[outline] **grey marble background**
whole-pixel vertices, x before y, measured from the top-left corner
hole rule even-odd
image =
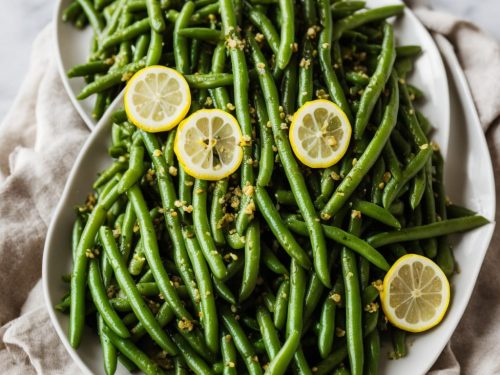
[[[2,120],[14,99],[18,89],[22,82],[29,65],[30,48],[33,41],[40,30],[51,21],[55,8],[56,0],[18,0],[14,1],[2,0],[0,2],[3,6],[0,15],[0,49],[1,53],[0,66],[0,121]],[[447,11],[460,17],[471,20],[490,33],[500,42],[500,29],[498,25],[500,18],[500,0],[426,0],[435,9]]]

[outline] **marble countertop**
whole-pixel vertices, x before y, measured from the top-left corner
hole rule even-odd
[[[40,30],[51,21],[57,0],[18,0],[9,2],[8,6],[0,14],[0,48],[5,58],[0,59],[0,114],[0,121],[3,119],[13,101],[27,71],[29,64],[30,47],[34,39]],[[500,14],[500,0],[426,0],[431,7],[449,12],[463,18],[470,20],[489,32],[500,42],[500,29],[497,25]]]

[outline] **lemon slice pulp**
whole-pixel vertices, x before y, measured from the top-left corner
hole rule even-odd
[[[326,168],[335,164],[343,157],[346,152],[349,145],[352,130],[349,120],[343,111],[334,103],[330,101],[321,99],[312,101],[306,103],[294,114],[290,128],[289,137],[292,148],[297,158],[304,164],[312,168]]]
[[[428,258],[414,254],[408,254],[397,260],[385,276],[381,296],[381,301],[384,312],[389,321],[398,328],[411,332],[421,332],[429,329],[440,323],[444,316],[448,307],[450,298],[450,286],[447,278],[438,265]]]
[[[178,127],[174,144],[174,150],[181,165],[188,174],[196,178],[207,180],[218,180],[226,177],[235,172],[241,163],[243,154],[241,146],[242,136],[238,122],[233,116],[224,111],[216,109],[209,110],[203,109],[194,113],[184,120]]]
[[[128,81],[125,92],[124,101],[125,110],[129,119],[138,127],[149,132],[157,132],[170,130],[175,126],[186,116],[191,104],[191,96],[188,84],[182,75],[173,69],[162,66],[151,66],[140,70]]]

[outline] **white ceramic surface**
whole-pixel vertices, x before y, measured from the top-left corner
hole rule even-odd
[[[66,337],[68,321],[68,317],[55,311],[53,307],[67,290],[67,285],[61,281],[60,276],[70,271],[70,236],[72,223],[74,219],[73,207],[84,200],[97,173],[111,162],[106,150],[110,141],[110,111],[104,117],[83,148],[70,175],[61,200],[54,214],[49,230],[44,250],[43,267],[43,282],[46,301],[52,321],[65,347],[85,373],[103,374],[101,356],[97,336],[88,330],[80,348],[76,351],[70,347]],[[460,71],[453,64],[451,78],[459,83],[450,85],[453,108],[453,131],[447,156],[446,172],[448,184],[448,192],[451,197],[486,216],[494,221],[495,196],[492,170],[488,152],[466,84],[460,80]],[[399,361],[383,361],[381,365],[384,374],[423,374],[432,365],[453,332],[467,304],[483,258],[495,225],[491,224],[461,236],[454,250],[462,272],[452,279],[454,294],[448,315],[440,326],[428,333],[419,335],[412,343],[409,356]],[[423,110],[435,122],[448,108],[443,105],[437,105],[442,97],[434,93],[436,84],[442,77],[434,77],[435,69],[439,69],[440,63],[429,63],[428,67],[416,67],[424,70],[421,74],[423,81],[418,81],[431,100]],[[424,45],[425,54],[420,58],[419,63],[427,58],[434,47],[429,41],[428,37],[411,15],[406,14],[403,23],[410,22],[408,31],[414,39],[423,34],[422,39],[399,40],[404,43],[417,42]],[[426,108],[433,108],[441,114],[428,113]],[[118,374],[126,374],[125,370],[119,366]],[[388,349],[384,348],[381,355],[385,359]],[[447,123],[437,122],[441,126],[446,127]],[[429,75],[433,80],[426,80]],[[441,94],[447,96],[447,92]]]

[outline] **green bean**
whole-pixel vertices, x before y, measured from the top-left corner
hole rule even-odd
[[[319,322],[320,326],[318,337],[318,347],[321,358],[324,359],[330,354],[332,350],[335,333],[335,311],[336,305],[330,295],[328,295],[325,300],[322,306],[320,318]]]
[[[229,332],[233,339],[234,343],[244,362],[250,375],[262,374],[261,368],[254,350],[245,333],[240,325],[233,315],[227,308],[223,308],[221,316],[225,327]]]
[[[206,344],[214,354],[218,352],[219,339],[218,336],[219,332],[216,306],[214,296],[210,274],[205,255],[202,251],[199,241],[193,235],[190,228],[185,228],[183,232],[187,252],[191,261],[196,279],[201,301],[202,319]]]
[[[222,330],[221,335],[221,347],[222,357],[224,365],[223,375],[237,375],[236,365],[237,363],[237,356],[236,349],[234,345],[232,337],[224,330]]]
[[[269,311],[274,314],[275,310],[275,307],[276,299],[274,295],[270,289],[268,287],[266,290],[261,296],[264,304]]]
[[[77,97],[78,101],[84,99],[95,93],[103,91],[121,83],[122,81],[126,81],[131,75],[145,66],[144,61],[141,61],[128,64],[114,71],[96,79],[96,80],[89,84],[84,87]]]
[[[118,356],[118,360],[128,371],[132,373],[137,371],[138,369],[138,367],[129,359],[126,356],[122,355],[120,356]]]
[[[105,325],[103,318],[97,313],[97,327],[101,345],[104,365],[104,368],[107,375],[111,375],[115,373],[117,365],[117,356],[116,349],[109,338],[103,330],[103,328]]]
[[[137,21],[131,25],[124,28],[120,30],[109,36],[103,40],[100,48],[103,49],[109,48],[124,41],[127,41],[132,39],[143,34],[150,29],[149,19],[145,19]]]
[[[181,355],[184,360],[191,370],[197,375],[214,374],[212,370],[203,359],[199,356],[185,339],[179,333],[171,335],[172,340],[178,348]]]
[[[174,357],[174,367],[175,375],[187,375],[189,374],[188,367],[182,357],[176,356],[178,357]]]
[[[341,253],[341,258],[342,272],[345,286],[346,302],[346,332],[348,355],[352,374],[363,374],[364,354],[363,347],[362,314],[361,297],[357,264],[355,255],[347,247],[343,247]],[[351,220],[349,226],[349,232],[355,235],[359,235],[361,228],[361,220],[354,215],[351,215]]]
[[[225,43],[221,41],[216,46],[213,53],[212,68],[212,73],[223,73],[225,69],[226,57],[226,50]],[[212,89],[213,94],[212,95],[216,104],[217,108],[225,110],[229,110],[227,107],[230,101],[229,96],[226,87],[220,87]]]
[[[224,208],[224,198],[227,192],[228,186],[228,179],[226,178],[216,182],[211,203],[210,218],[209,218],[212,237],[214,241],[217,245],[224,245],[226,241],[225,240],[223,231],[222,226],[223,226]]]
[[[144,249],[144,253],[159,288],[165,299],[170,305],[176,314],[181,319],[191,320],[191,316],[185,308],[171,283],[168,275],[161,261],[156,235],[153,226],[151,218],[149,214],[145,200],[139,187],[135,185],[128,190],[127,195],[134,208],[138,221],[143,241]]]
[[[147,9],[148,17],[152,29],[159,33],[163,32],[165,29],[165,22],[160,5],[160,0],[147,0],[145,1]]]
[[[283,223],[279,214],[266,191],[264,187],[257,186],[255,190],[255,199],[261,213],[275,237],[283,248],[292,258],[297,260],[302,267],[306,268],[310,268],[310,261],[308,256],[295,239],[293,235],[286,227]]]
[[[364,87],[368,85],[370,81],[370,77],[365,73],[363,72],[349,71],[351,72],[347,72],[345,76],[347,81],[353,84]]]
[[[278,190],[275,192],[275,196],[277,203],[284,205],[293,206],[297,207],[297,201],[296,203],[295,198],[292,191],[286,190]]]
[[[396,56],[395,51],[395,41],[393,28],[391,24],[386,23],[384,26],[384,38],[382,44],[382,50],[379,56],[376,70],[371,77],[367,87],[364,90],[360,102],[360,106],[356,114],[356,119],[354,129],[354,135],[355,139],[361,139],[363,135],[376,103],[386,83],[389,79]]]
[[[162,34],[157,32],[152,29],[150,39],[149,46],[147,52],[145,61],[147,66],[157,65],[161,58],[163,39]]]
[[[298,80],[298,99],[297,103],[298,107],[302,106],[307,102],[312,100],[313,96],[313,83],[314,67],[313,48],[310,39],[306,38],[303,43],[302,50],[302,59],[299,65]],[[309,2],[310,0],[305,1]]]
[[[254,39],[250,36],[248,39],[251,48],[253,60],[255,65],[264,64],[264,69],[259,69],[259,79],[264,96],[267,98],[266,104],[280,158],[286,175],[296,199],[300,210],[306,222],[310,236],[314,262],[316,271],[324,284],[328,286],[330,283],[330,277],[326,257],[326,242],[320,226],[312,200],[308,193],[304,178],[295,159],[286,133],[281,127],[281,122],[278,103],[279,103],[277,90],[268,68],[265,67],[266,61]],[[264,190],[261,188],[257,187],[256,192]],[[262,209],[261,203],[258,208]]]
[[[237,250],[242,249],[245,247],[244,237],[240,236],[236,231],[234,228],[234,233],[226,233],[225,237],[226,241],[230,248]]]
[[[365,342],[365,360],[366,358],[365,367],[365,374],[370,375],[376,375],[379,373],[378,368],[379,370],[380,350],[380,339],[378,331],[376,329],[366,337]]]
[[[94,107],[91,114],[93,118],[97,120],[98,119],[102,116],[105,110],[107,95],[107,93],[97,93],[95,102]]]
[[[260,257],[261,252],[260,235],[260,222],[256,219],[249,224],[246,232],[245,241],[245,261],[242,281],[239,296],[239,300],[240,302],[250,297],[255,288],[259,272]]]
[[[262,12],[254,7],[248,6],[246,16],[255,27],[263,34],[273,53],[277,55],[279,50],[280,44],[280,38],[271,20]]]
[[[307,375],[313,375],[313,373],[308,363],[301,346],[299,342],[299,346],[294,355],[294,365],[293,370],[295,373]]]
[[[465,217],[469,216],[473,216],[477,214],[476,212],[462,206],[455,204],[448,204],[447,206],[445,202],[445,210],[441,212],[446,212],[446,214],[450,219]]]
[[[431,124],[427,118],[419,111],[416,111],[417,118],[420,125],[425,134],[427,135],[431,132],[433,128]]]
[[[327,219],[334,215],[346,202],[360,183],[363,178],[368,172],[380,155],[396,123],[399,105],[398,96],[399,98],[397,79],[393,73],[390,81],[390,85],[392,89],[391,95],[388,103],[385,109],[382,122],[376,132],[366,149],[346,177],[342,181],[335,191],[333,195],[321,212],[322,219]]]
[[[351,111],[343,90],[335,73],[331,59],[332,33],[332,23],[329,0],[318,0],[318,7],[321,20],[321,24],[323,28],[318,39],[318,51],[321,69],[323,73],[324,79],[328,89],[329,94],[333,101],[344,111],[348,118],[352,118]]]
[[[298,265],[296,261],[292,259],[290,267],[290,285],[286,329],[286,336],[289,337],[295,330],[301,334],[303,326],[303,313],[306,288],[306,277],[304,269]]]
[[[357,12],[352,15],[345,18],[336,23],[333,28],[333,40],[338,40],[342,35],[345,31],[354,29],[362,25],[373,22],[381,20],[397,15],[401,14],[404,10],[404,5],[393,5],[375,8],[366,10],[361,12]]]
[[[352,208],[359,211],[363,214],[369,217],[387,225],[393,227],[397,229],[401,229],[401,225],[399,221],[390,213],[390,211],[373,203],[365,201],[359,200],[354,200]]]
[[[194,11],[194,2],[188,1],[183,6],[175,23],[173,34],[173,48],[176,66],[176,68],[180,73],[184,74],[188,74],[190,69],[189,66],[189,59],[188,42],[186,37],[180,35],[179,31],[187,26],[189,23],[190,18]]]
[[[92,299],[100,315],[108,327],[121,337],[128,338],[130,334],[127,328],[123,323],[117,313],[113,309],[108,299],[105,287],[103,283],[97,261],[95,259],[91,259],[89,267],[88,280],[89,289],[91,293]]]
[[[220,30],[218,30],[202,27],[195,27],[191,28],[186,28],[179,30],[179,35],[188,38],[193,39],[197,39],[209,42],[217,42],[221,40],[222,34]]]
[[[320,300],[324,287],[316,273],[312,273],[307,287],[305,295],[304,312],[304,321],[307,321],[312,315],[316,307]]]
[[[159,366],[159,365],[154,362],[143,352],[130,340],[121,338],[112,332],[108,327],[104,326],[103,331],[109,338],[112,343],[123,355],[129,359],[142,371],[146,374],[156,375],[165,373]]]
[[[299,331],[294,330],[289,334],[287,339],[279,351],[275,356],[271,357],[272,359],[267,368],[265,373],[270,375],[285,374],[287,370],[289,364],[293,358],[299,346],[301,336]]]
[[[94,7],[93,3],[89,0],[76,0],[80,5],[88,20],[97,35],[101,33],[104,27],[104,23],[102,19]]]
[[[115,162],[108,168],[102,172],[92,186],[93,189],[96,190],[100,187],[107,183],[110,180],[118,173],[127,169],[127,163],[120,161],[116,161],[118,162]]]
[[[275,327],[270,313],[266,307],[260,306],[257,309],[256,317],[258,322],[261,335],[264,343],[268,358],[274,358],[279,351],[281,346],[278,334]]]
[[[219,9],[220,7],[217,1],[215,2],[207,5],[197,10],[193,15],[192,19],[200,19],[209,16],[213,13],[215,15],[219,13]]]
[[[422,51],[422,50],[421,46],[415,45],[408,45],[404,46],[398,46],[396,49],[397,56],[398,58],[407,57],[414,57],[419,55]]]
[[[397,180],[401,180],[402,174],[400,164],[393,147],[390,138],[386,144],[383,151],[384,160],[390,172],[392,177]]]
[[[287,318],[288,303],[290,286],[290,282],[288,279],[284,279],[281,284],[277,292],[276,297],[276,301],[274,307],[274,315],[273,319],[275,327],[280,331],[285,325]]]
[[[470,216],[461,218],[444,220],[430,224],[401,229],[400,231],[390,232],[383,232],[373,235],[367,239],[367,242],[375,248],[393,243],[425,239],[470,230],[489,223],[487,219],[481,216]]]
[[[327,237],[349,248],[365,258],[380,269],[387,271],[390,267],[384,257],[376,250],[372,246],[374,245],[369,241],[365,242],[352,234],[344,231],[336,227],[323,225],[323,231]],[[286,226],[299,235],[307,236],[308,234],[305,223],[292,217],[286,218]],[[392,232],[394,235],[400,232]]]
[[[411,146],[401,134],[398,129],[393,129],[393,131],[391,135],[391,142],[393,143],[394,147],[396,147],[403,157],[407,157],[410,155],[411,151]]]
[[[163,328],[174,319],[175,315],[173,311],[167,302],[163,303],[155,317],[155,318],[159,325]],[[139,321],[136,326],[134,326],[131,330],[132,335],[132,339],[135,341],[139,340],[142,337],[147,333],[145,326]]]
[[[404,357],[407,355],[406,338],[407,334],[403,331],[396,328],[395,328],[391,331],[392,335],[392,337],[394,352],[395,359]]]
[[[79,29],[83,29],[88,23],[88,19],[85,13],[81,12],[77,17],[74,23],[77,28]],[[96,38],[93,39],[96,40]]]
[[[113,236],[110,230],[105,227],[101,227],[99,234],[101,242],[112,266],[115,274],[116,279],[121,288],[127,296],[128,300],[132,309],[142,323],[149,334],[158,345],[168,353],[173,354],[177,353],[175,347],[156,320],[142,298],[132,278],[128,272],[114,240]]]
[[[73,348],[77,348],[80,343],[85,321],[85,293],[87,277],[88,263],[89,258],[87,257],[88,249],[92,249],[95,243],[95,237],[99,228],[105,220],[106,208],[99,204],[93,210],[86,223],[76,249],[71,281],[71,299],[70,314],[69,335],[70,343]]]
[[[410,190],[410,205],[413,210],[418,206],[419,206],[422,199],[424,195],[426,187],[426,176],[424,168],[414,177]],[[428,158],[428,163],[430,160]]]
[[[144,148],[140,146],[131,146],[130,151],[129,166],[127,171],[123,175],[118,185],[118,191],[121,195],[125,192],[138,181],[139,181],[142,176],[144,172]]]
[[[91,75],[99,73],[105,73],[109,69],[110,65],[109,60],[103,60],[105,61],[99,60],[101,61],[93,61],[74,66],[67,72],[67,76],[70,78],[88,76],[86,75]]]
[[[269,124],[269,119],[263,98],[260,92],[255,92],[254,97],[254,104],[257,116],[260,139],[260,149],[259,170],[257,178],[257,185],[262,186],[268,186],[270,183],[274,166],[273,136],[271,128],[267,125]]]
[[[143,34],[138,37],[135,45],[133,58],[133,62],[136,62],[142,59],[147,53],[149,44],[151,39],[149,35],[145,34]]]
[[[332,370],[336,368],[347,356],[347,349],[344,344],[337,349],[331,353],[328,357],[324,359],[315,366],[316,370],[315,375],[323,375],[330,374]]]
[[[276,64],[279,69],[284,70],[288,64],[293,54],[293,46],[295,38],[295,25],[294,4],[293,0],[279,0],[278,5],[281,12],[282,22],[281,27],[280,42],[277,54],[276,55]]]
[[[287,275],[288,271],[284,264],[283,264],[269,247],[263,243],[261,243],[262,251],[261,255],[262,261],[267,268],[271,271],[277,274],[282,275]]]
[[[297,91],[297,71],[298,63],[297,56],[293,55],[284,71],[281,87],[282,104],[285,114],[291,115],[295,114]]]
[[[207,214],[207,197],[208,185],[207,181],[201,180],[195,180],[194,189],[195,193],[193,197],[193,220],[195,233],[204,256],[211,270],[217,278],[223,278],[227,272],[222,258],[216,247],[215,243],[210,233],[210,227]]]
[[[63,22],[67,22],[72,21],[78,16],[82,13],[82,9],[80,5],[77,1],[74,1],[64,9],[62,13],[62,18]]]
[[[81,218],[78,216],[75,221],[73,226],[72,233],[71,241],[72,255],[73,262],[75,262],[76,256],[77,247],[81,237],[83,229],[83,224]]]
[[[331,6],[332,15],[338,18],[345,17],[350,15],[356,11],[364,8],[366,3],[363,1],[349,0],[351,1],[340,1],[334,2]]]
[[[226,301],[231,304],[236,305],[237,301],[231,290],[229,288],[223,281],[214,276],[213,275],[212,280],[214,289],[217,294],[218,295]]]
[[[425,190],[424,194],[425,222],[429,224],[436,222],[436,211],[435,198],[432,181],[432,159],[429,159],[425,168],[426,182]],[[437,254],[437,239],[433,238],[425,240],[423,245],[426,253],[426,256],[430,258],[435,258]]]
[[[191,88],[202,89],[212,89],[224,86],[229,86],[233,85],[233,74],[229,73],[206,73],[208,74],[203,74],[185,75],[184,77],[190,86]]]

